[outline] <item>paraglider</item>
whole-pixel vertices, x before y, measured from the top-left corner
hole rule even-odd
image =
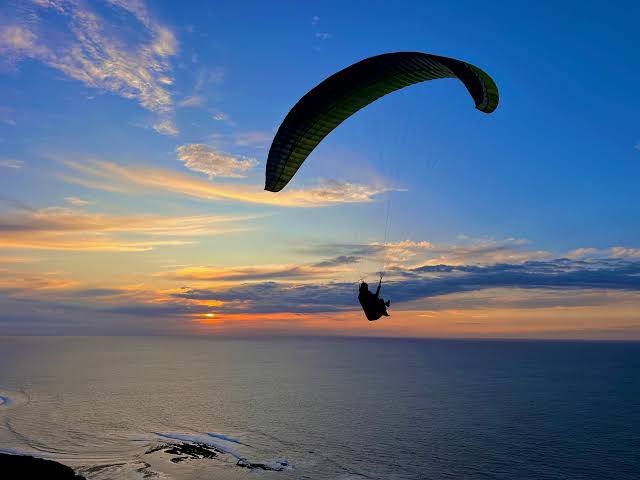
[[[381,277],[377,288],[375,294],[369,291],[367,282],[361,282],[359,289],[358,299],[368,320],[371,321],[377,320],[383,316],[389,316],[387,309],[390,305],[390,300],[386,301],[380,297],[380,293],[382,281]]]
[[[487,114],[492,112],[498,107],[499,97],[497,86],[490,76],[478,67],[460,60],[418,52],[398,52],[383,54],[367,58],[344,69],[327,78],[302,97],[289,112],[277,131],[269,151],[266,167],[265,190],[278,193],[289,183],[302,164],[321,141],[350,116],[385,95],[411,85],[435,79],[456,78],[462,82],[473,99],[477,109]],[[391,305],[379,296],[382,283],[382,276],[375,294],[369,291],[365,281],[360,284],[358,299],[368,319],[373,321],[388,315],[387,308]]]

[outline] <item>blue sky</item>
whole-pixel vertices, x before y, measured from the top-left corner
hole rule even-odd
[[[331,2],[187,2],[35,0],[0,5],[0,221],[7,238],[0,245],[7,327],[23,333],[93,331],[79,320],[67,320],[85,309],[99,310],[96,331],[166,331],[188,332],[202,314],[216,317],[202,328],[237,329],[242,315],[263,313],[254,294],[231,299],[228,288],[264,291],[264,281],[286,288],[312,284],[316,289],[374,274],[384,257],[397,269],[389,288],[405,301],[402,326],[380,328],[373,333],[398,335],[408,325],[414,335],[514,335],[522,331],[518,315],[547,318],[527,300],[515,314],[511,300],[531,285],[495,281],[478,290],[492,293],[467,308],[509,312],[514,322],[473,330],[451,330],[445,313],[466,300],[440,292],[442,323],[423,328],[421,314],[433,300],[432,290],[403,297],[400,290],[419,268],[440,263],[484,267],[504,263],[531,266],[531,275],[539,273],[532,261],[566,258],[593,263],[570,266],[610,274],[612,260],[634,264],[640,257],[640,207],[636,185],[640,174],[640,97],[636,93],[639,6],[632,2],[523,2],[479,4],[472,2]],[[293,104],[323,78],[363,58],[387,51],[420,50],[466,60],[489,72],[500,88],[501,104],[491,116],[477,112],[462,85],[453,80],[430,82],[389,95],[345,122],[317,148],[282,196],[261,192],[266,154],[275,130]],[[594,320],[615,303],[621,324],[640,336],[640,318],[628,312],[637,298],[637,281],[626,265],[612,269],[632,279],[628,282],[543,285],[544,294],[553,296],[553,306],[577,308],[574,289],[580,290]],[[278,331],[341,333],[327,318],[296,321],[294,306],[287,305],[280,316],[269,310]],[[35,316],[23,304],[30,300],[57,305],[61,319],[16,329],[16,320]],[[342,290],[336,293],[336,309],[323,302],[326,318],[353,314],[351,333],[368,334],[367,325],[355,324],[357,311],[345,309]],[[218,304],[187,303],[179,288],[214,291]],[[142,315],[116,319],[113,311],[140,311],[162,304],[170,321]],[[383,241],[386,204],[391,201],[390,253],[375,249],[353,254]],[[489,275],[489,271],[440,271],[436,281],[448,284],[445,275]],[[326,270],[318,264],[344,255],[358,258]],[[93,299],[85,294],[100,289],[121,292]],[[528,335],[553,335],[553,328],[541,326]],[[258,316],[249,329],[262,329]],[[625,298],[611,300],[610,291]]]

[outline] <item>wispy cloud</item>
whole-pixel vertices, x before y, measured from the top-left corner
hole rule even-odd
[[[270,132],[258,131],[250,131],[237,133],[236,132],[234,140],[236,145],[241,146],[246,146],[260,148],[264,148],[270,145],[274,135]]]
[[[194,95],[196,94],[189,96],[184,98],[178,102],[178,106],[183,107],[199,107],[203,105],[204,103],[204,98],[200,95]]]
[[[245,222],[252,217],[214,216],[191,216],[179,217],[157,216],[120,216],[81,212],[59,207],[51,207],[37,210],[21,210],[0,215],[0,248],[87,251],[145,251],[160,246],[177,246],[193,243],[195,237],[214,235],[246,230]]]
[[[24,161],[8,158],[3,158],[5,159],[0,158],[0,167],[8,168],[13,169],[20,169],[24,167]]]
[[[443,244],[438,244],[427,241],[416,241],[408,240],[384,243],[375,242],[363,244],[351,243],[332,243],[306,246],[301,249],[302,253],[326,255],[331,254],[354,255],[372,258],[379,264],[384,263],[391,274],[397,269],[401,270],[418,265],[437,265],[492,264],[498,262],[522,262],[535,259],[552,258],[553,254],[547,251],[526,249],[529,244],[526,240],[510,238],[500,240],[485,238],[479,239],[468,239],[463,243]]]
[[[312,188],[291,189],[275,194],[263,190],[261,185],[233,184],[216,184],[171,170],[151,167],[127,167],[110,162],[95,160],[88,160],[81,163],[69,160],[61,160],[72,171],[58,174],[59,178],[67,182],[101,190],[116,192],[139,192],[142,188],[148,191],[169,192],[181,195],[206,200],[225,200],[283,207],[320,207],[346,203],[359,203],[372,201],[376,196],[390,189],[385,186],[355,184],[347,182],[325,181]]]
[[[55,273],[36,274],[21,272],[13,272],[5,270],[0,270],[0,290],[4,295],[21,294],[26,294],[31,295],[35,292],[40,292],[50,290],[61,290],[73,288],[77,285],[76,281],[61,277]]]
[[[258,281],[282,279],[320,279],[334,276],[349,270],[346,266],[357,262],[359,258],[342,256],[318,262],[298,265],[269,265],[225,267],[209,266],[187,267],[157,274],[162,277],[175,280],[186,281],[225,282]]]
[[[128,99],[134,99],[144,108],[162,116],[157,131],[164,134],[174,134],[176,128],[171,119],[174,107],[172,97],[168,88],[172,83],[170,60],[178,52],[178,43],[173,33],[167,28],[154,20],[142,1],[107,0],[107,4],[113,8],[128,12],[136,23],[135,31],[144,33],[146,39],[141,41],[126,28],[108,21],[85,3],[78,0],[38,0],[14,10],[0,24],[0,54],[9,61],[16,62],[23,58],[30,58],[41,62],[90,87],[114,93]]]
[[[640,248],[617,246],[606,248],[581,248],[570,251],[566,256],[567,258],[574,259],[592,260],[599,259],[605,259],[611,257],[621,259],[629,259],[640,258]]]
[[[610,248],[611,255],[617,258],[640,258],[640,248],[633,248],[618,246]]]
[[[6,208],[19,211],[22,210],[29,212],[35,212],[36,210],[24,202],[12,197],[8,197],[0,194],[0,205],[2,205]]]
[[[184,162],[185,166],[193,171],[206,174],[211,179],[215,177],[241,178],[246,176],[247,172],[256,166],[258,162],[252,158],[236,156],[219,152],[208,146],[203,144],[191,144],[178,147],[176,151],[178,155],[178,159]]]
[[[235,123],[228,114],[222,111],[217,111],[212,115],[212,119],[216,121],[221,122],[227,125],[232,127],[235,126]]]
[[[190,93],[185,95],[181,100],[177,102],[177,106],[183,108],[194,108],[203,107],[207,102],[207,94],[210,90],[210,85],[214,84],[218,84],[222,82],[224,78],[224,70],[217,68],[200,68],[195,75],[195,83]],[[192,54],[192,63],[197,64],[198,62],[198,58],[196,54]]]
[[[321,20],[319,16],[313,16],[311,21],[311,25],[314,32],[314,36],[316,40],[318,40],[322,42],[328,40],[332,37],[331,33],[324,31],[320,30],[320,20]],[[321,48],[316,47],[317,52]]]
[[[0,265],[9,264],[15,264],[28,263],[37,261],[37,259],[27,257],[9,256],[0,256]]]
[[[85,206],[91,203],[90,201],[82,199],[78,197],[70,196],[64,198],[70,204],[74,206],[80,207]]]
[[[153,124],[152,128],[158,133],[169,136],[176,136],[180,133],[175,124],[172,119],[165,119]]]
[[[6,106],[0,105],[0,122],[10,126],[15,126],[16,122],[14,118],[14,113],[12,109]],[[3,54],[2,48],[0,45],[0,56]],[[0,44],[2,44],[3,40],[0,40]],[[0,30],[2,24],[0,22]]]

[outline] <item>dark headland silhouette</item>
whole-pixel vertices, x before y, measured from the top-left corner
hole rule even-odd
[[[75,474],[72,468],[53,461],[33,457],[25,455],[20,455],[4,454],[0,453],[0,478],[8,480],[28,479],[65,480],[86,480],[85,477]]]

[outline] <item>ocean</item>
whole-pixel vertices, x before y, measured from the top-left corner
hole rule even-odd
[[[72,466],[89,479],[230,479],[251,478],[356,480],[361,479],[543,479],[636,480],[640,478],[640,342],[488,341],[336,338],[5,337],[0,340],[0,451],[45,457]],[[168,443],[210,446],[215,458],[195,458],[183,453],[169,453]]]

